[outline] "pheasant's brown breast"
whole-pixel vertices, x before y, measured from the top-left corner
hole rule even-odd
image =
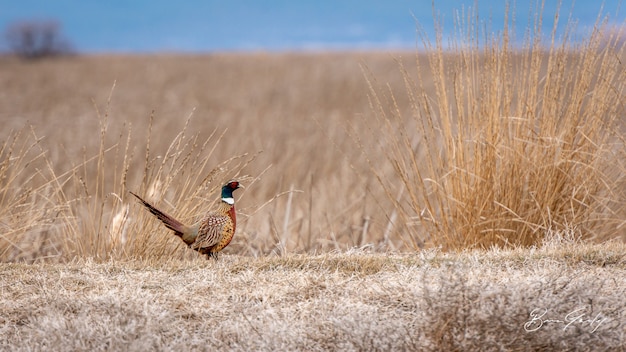
[[[217,245],[214,247],[213,251],[216,252],[220,251],[227,246],[231,241],[234,235],[236,228],[236,216],[235,207],[231,206],[228,212],[228,215],[231,221],[229,221],[224,224],[223,233],[224,235]]]
[[[233,227],[231,222],[229,222],[225,224],[224,229],[224,235],[218,244],[213,248],[213,252],[219,252],[229,244],[233,237],[234,233],[232,229]]]

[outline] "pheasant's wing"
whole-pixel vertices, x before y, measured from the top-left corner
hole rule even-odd
[[[209,213],[205,219],[201,223],[198,230],[198,236],[195,241],[190,247],[195,250],[202,248],[209,248],[215,246],[222,238],[225,225],[229,220],[228,216],[214,213]]]

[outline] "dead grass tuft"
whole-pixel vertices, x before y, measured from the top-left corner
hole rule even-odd
[[[374,74],[369,74],[371,105],[377,119],[368,122],[372,135],[353,132],[394,209],[389,216],[389,221],[409,245],[415,248],[441,246],[446,249],[485,248],[492,246],[528,246],[540,244],[545,233],[576,228],[583,239],[603,240],[624,236],[622,223],[626,213],[624,187],[626,144],[622,138],[626,73],[623,66],[626,50],[620,35],[605,35],[606,23],[599,21],[590,36],[579,42],[569,39],[575,27],[570,22],[564,35],[552,31],[550,44],[546,47],[541,30],[541,15],[530,31],[531,35],[520,49],[506,28],[501,34],[482,37],[478,17],[469,16],[470,20],[458,26],[468,30],[453,38],[450,46],[445,46],[440,37],[434,44],[426,42],[427,52],[416,59],[417,73],[410,72],[399,62],[405,83],[404,94],[390,86],[378,83]],[[390,167],[380,167],[380,160],[371,156],[380,149]],[[409,101],[408,105],[400,104],[400,96]]]

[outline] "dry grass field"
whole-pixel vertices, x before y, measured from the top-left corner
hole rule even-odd
[[[55,207],[56,214],[43,209],[8,220],[15,235],[11,237],[12,247],[0,252],[5,261],[32,257],[33,244],[48,257],[89,254],[101,257],[117,256],[115,250],[130,250],[136,255],[145,244],[146,232],[157,232],[160,249],[168,237],[129,196],[128,189],[145,195],[170,212],[187,221],[204,212],[218,196],[216,190],[224,180],[239,174],[253,176],[238,197],[241,226],[234,244],[226,251],[249,255],[348,248],[377,241],[387,221],[374,196],[377,183],[360,157],[361,152],[346,132],[350,125],[358,125],[363,115],[370,114],[367,83],[359,65],[364,62],[378,74],[395,80],[401,88],[401,74],[391,54],[338,54],[219,54],[203,56],[81,57],[35,62],[3,61],[2,128],[7,179],[15,184],[8,185],[3,210],[20,203],[37,202],[41,199],[20,198],[26,189]],[[59,247],[50,237],[77,237]],[[142,224],[126,231],[113,220]],[[23,217],[39,217],[38,223],[24,223]],[[141,236],[134,230],[150,226]],[[369,231],[362,231],[364,222],[369,221]],[[24,236],[25,248],[16,240]],[[23,157],[13,159],[16,153],[24,153]]]
[[[604,33],[600,27],[584,42],[529,41],[522,47],[514,45],[506,32],[482,42],[469,32],[447,49],[439,40],[420,53],[275,53],[127,56],[77,56],[25,62],[11,57],[0,57],[0,316],[0,347],[9,350],[618,350],[626,344],[625,262],[626,170],[625,116],[626,50],[619,33]],[[236,177],[247,187],[236,194],[239,222],[234,240],[217,261],[207,261],[188,249],[135,201],[128,191],[136,192],[184,222],[191,223],[214,206],[222,183]]]
[[[619,351],[624,349],[626,312],[623,294],[626,288],[623,278],[626,267],[626,247],[622,244],[586,246],[568,241],[554,240],[535,250],[477,250],[454,254],[431,250],[404,255],[353,251],[312,255],[293,255],[258,258],[225,255],[218,262],[197,258],[188,261],[164,260],[151,262],[75,260],[62,264],[5,264],[0,267],[1,286],[0,349],[15,351],[50,350],[92,351],[107,350],[143,351],[150,350],[320,351],[325,350],[373,351],[379,350],[462,351],[528,350],[533,351]]]

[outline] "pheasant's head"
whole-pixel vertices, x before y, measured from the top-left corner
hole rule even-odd
[[[222,187],[222,193],[221,197],[223,201],[229,204],[234,204],[233,191],[234,191],[239,188],[242,187],[239,182],[235,181],[231,181],[226,184]]]

